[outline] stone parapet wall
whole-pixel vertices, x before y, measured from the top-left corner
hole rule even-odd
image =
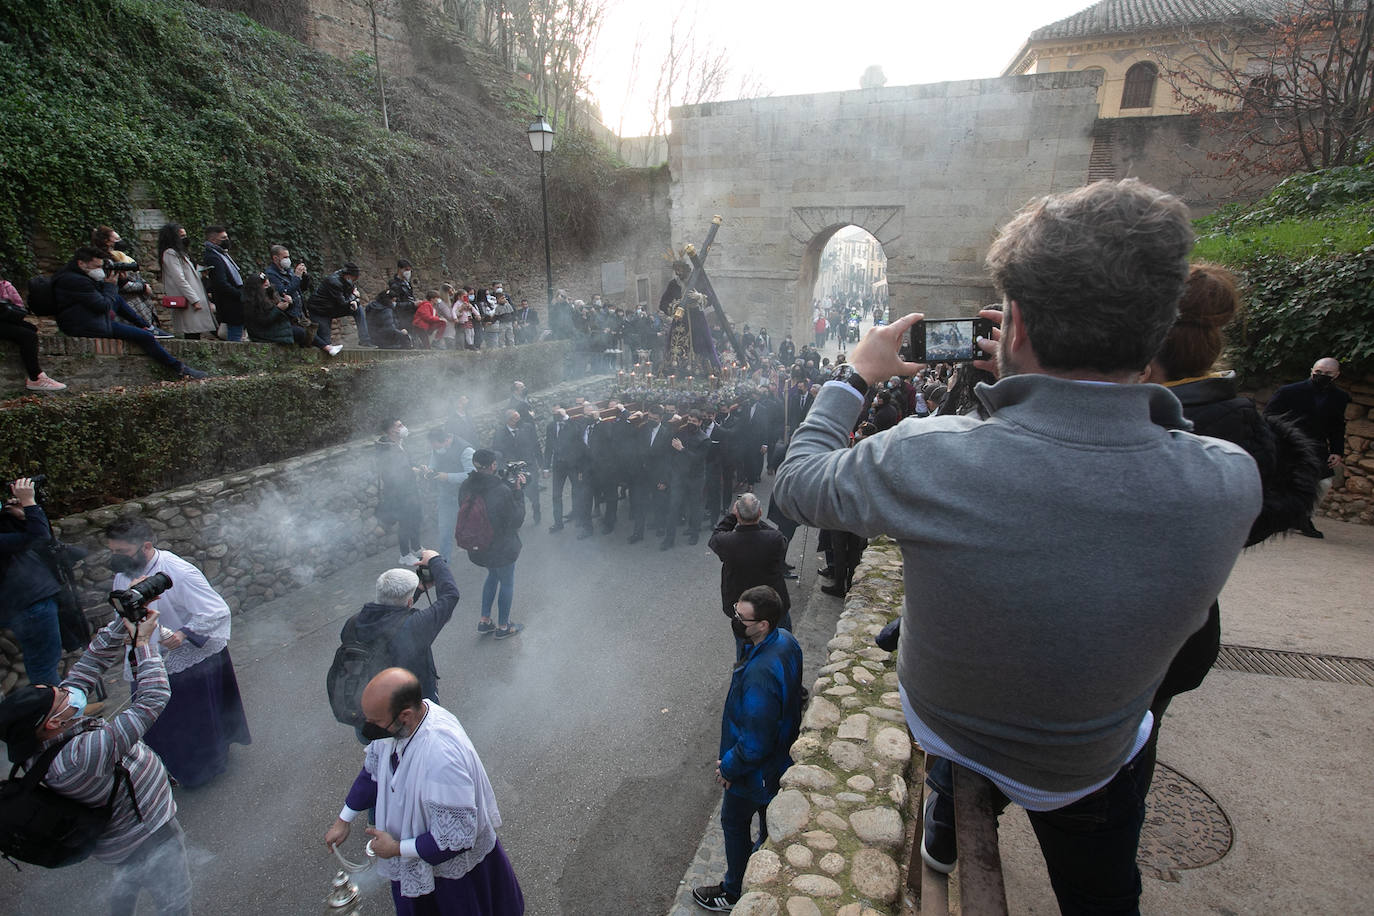
[[[112,578],[102,536],[103,528],[122,516],[142,516],[155,531],[158,546],[174,552],[199,567],[236,613],[283,596],[370,556],[396,548],[396,532],[382,528],[375,517],[378,489],[374,461],[376,437],[366,437],[304,455],[51,521],[59,539],[91,551],[77,570],[77,585],[92,622],[108,621],[113,612],[105,602]],[[537,417],[548,418],[551,405],[576,394],[599,399],[609,394],[610,378],[600,377],[557,385],[530,398]],[[23,682],[24,671],[16,642],[8,631],[0,630],[0,692]],[[502,421],[503,403],[474,413],[483,446]],[[422,501],[426,508],[424,542],[437,544],[433,513],[434,498],[422,482]],[[429,451],[423,429],[416,428],[408,439],[413,457],[420,463]]]
[[[872,638],[903,611],[902,557],[895,543],[885,538],[874,541],[865,553],[832,640],[827,663],[820,668],[792,755],[796,763],[782,776],[782,789],[767,809],[768,842],[752,856],[743,879],[745,893],[732,912],[742,916],[887,916],[900,912],[901,886],[914,814],[910,789],[912,745],[901,708],[894,654],[878,648]]]

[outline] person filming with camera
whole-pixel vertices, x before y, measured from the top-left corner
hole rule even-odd
[[[226,770],[229,743],[248,744],[252,743],[228,646],[231,628],[229,607],[199,569],[170,551],[155,549],[155,537],[148,523],[139,518],[125,516],[104,530],[116,594],[160,573],[170,577],[171,583],[157,600],[163,623],[158,640],[165,660],[172,696],[158,722],[147,731],[144,741],[157,752],[178,784],[190,789],[207,783]]]
[[[98,815],[75,833],[63,836],[33,830],[33,823],[5,833],[6,855],[51,867],[74,863],[90,855],[115,867],[109,896],[111,914],[133,916],[141,891],[148,891],[162,916],[190,916],[192,891],[184,841],[167,771],[158,755],[141,739],[166,707],[171,692],[156,636],[162,628],[157,610],[149,609],[138,624],[119,615],[100,631],[60,685],[34,684],[12,691],[0,704],[0,736],[7,745],[9,759],[29,772],[43,770],[43,782],[53,793],[98,811]],[[107,721],[82,715],[87,696],[95,693],[104,672],[128,654],[136,681],[130,706]]]
[[[524,626],[509,620],[513,600],[515,565],[523,545],[518,533],[525,517],[525,502],[521,493],[531,469],[522,462],[512,462],[497,475],[497,452],[490,449],[479,449],[472,455],[473,471],[460,487],[458,519],[455,530],[456,544],[465,550],[473,563],[488,570],[483,589],[480,620],[477,627],[479,634],[493,633],[497,639],[506,639],[522,631]],[[491,617],[493,601],[497,605],[498,619],[494,623]]]

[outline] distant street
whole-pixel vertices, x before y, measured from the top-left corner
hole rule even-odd
[[[733,640],[719,607],[718,562],[704,542],[661,553],[653,536],[631,547],[626,517],[613,535],[578,542],[574,528],[550,535],[546,493],[543,525],[526,520],[512,617],[529,628],[505,643],[475,633],[483,573],[459,554],[453,565],[462,597],[453,618],[435,646],[441,702],[459,717],[474,741],[495,789],[504,824],[499,832],[521,882],[530,916],[653,916],[666,912],[720,794],[711,777],[719,734],[719,713],[733,659]],[[191,851],[196,914],[323,914],[323,900],[336,866],[321,841],[362,762],[362,746],[329,714],[323,683],[344,619],[371,598],[374,579],[392,561],[391,551],[360,559],[356,567],[235,618],[231,648],[254,737],[252,747],[231,749],[229,772],[203,790],[176,792]],[[22,916],[58,916],[103,912],[109,866],[89,862],[58,871],[0,869],[4,911]],[[815,532],[799,528],[790,557],[803,573],[792,611],[812,678],[841,603],[818,593],[812,607],[806,600],[815,573]],[[387,889],[371,874],[362,876],[367,916],[392,912]],[[345,851],[356,860],[363,855],[360,826]]]

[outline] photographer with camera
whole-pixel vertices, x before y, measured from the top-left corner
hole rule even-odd
[[[115,317],[118,310],[127,308],[117,293],[114,280],[107,275],[105,254],[97,248],[83,247],[76,250],[72,259],[53,278],[53,294],[58,312],[56,322],[61,332],[72,337],[107,338],[129,341],[160,363],[185,378],[204,379],[205,373],[185,365],[161,347],[150,330],[116,321]]]
[[[0,519],[0,602],[0,625],[13,631],[20,644],[29,681],[34,684],[53,684],[58,682],[58,666],[62,651],[57,599],[62,587],[49,565],[35,549],[51,539],[49,523],[43,510],[36,502],[34,480],[21,477],[9,485],[14,497],[5,503]]]
[[[357,328],[359,345],[363,347],[373,346],[369,336],[365,317],[361,310],[360,297],[356,286],[361,271],[354,263],[345,263],[340,269],[327,276],[308,298],[306,308],[308,320],[318,323],[318,337],[328,346],[332,341],[332,323],[335,318],[353,317]]]
[[[903,551],[906,593],[898,665],[900,696],[911,734],[930,755],[922,857],[935,870],[950,872],[956,860],[952,764],[976,771],[994,783],[1001,807],[1010,802],[1026,808],[1063,913],[1138,912],[1141,884],[1136,855],[1150,773],[1142,754],[1152,730],[1150,703],[1179,647],[1204,624],[1261,507],[1260,477],[1250,456],[1232,443],[1192,435],[1177,397],[1140,380],[1176,318],[1194,239],[1186,208],[1178,199],[1131,179],[1093,184],[1033,201],[1004,228],[986,258],[1004,306],[980,314],[1001,326],[978,344],[991,357],[971,364],[999,373],[997,384],[976,387],[988,417],[945,415],[900,425],[845,447],[870,381],[919,371],[898,355],[907,331],[923,316],[914,313],[871,331],[822,391],[777,474],[773,495],[787,515],[811,526],[893,537]]]
[[[518,532],[525,518],[525,504],[521,491],[528,479],[527,473],[520,473],[520,462],[514,462],[504,470],[504,477],[497,474],[497,453],[490,449],[478,449],[472,457],[473,470],[459,490],[459,510],[455,533],[456,545],[466,550],[471,563],[489,570],[484,583],[478,634],[494,633],[497,639],[504,639],[523,631],[524,625],[509,620],[513,600],[515,565],[523,546]],[[498,620],[494,624],[490,616],[494,600],[498,610]]]
[[[115,867],[109,897],[111,914],[134,914],[141,891],[147,891],[163,916],[190,916],[192,890],[182,829],[176,817],[177,809],[164,763],[142,739],[167,705],[170,693],[167,674],[155,640],[160,627],[159,613],[152,609],[139,624],[119,617],[101,629],[60,686],[32,685],[15,690],[0,703],[0,736],[8,746],[9,760],[30,770],[44,770],[43,783],[62,799],[43,800],[31,794],[0,812],[0,822],[24,808],[41,807],[43,815],[23,824],[5,824],[6,855],[52,867],[73,863],[88,854]],[[82,716],[86,697],[96,691],[105,671],[128,654],[136,681],[130,706],[108,721]],[[92,809],[75,832],[47,830],[44,825],[72,826],[69,817],[57,808],[66,798]]]
[[[143,740],[158,753],[176,781],[189,789],[206,784],[226,769],[229,743],[248,744],[252,743],[228,646],[231,627],[229,607],[196,567],[169,551],[155,549],[153,532],[146,522],[134,516],[119,519],[104,531],[116,599],[132,586],[161,573],[170,578],[171,585],[156,599],[162,621],[159,642],[166,665],[172,696],[161,716]],[[126,597],[122,603],[127,608],[138,604]]]

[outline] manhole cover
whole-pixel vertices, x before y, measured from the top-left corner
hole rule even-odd
[[[1141,834],[1137,861],[1142,872],[1167,881],[1178,881],[1176,870],[1202,867],[1219,861],[1232,847],[1233,831],[1229,819],[1218,803],[1203,789],[1167,765],[1158,762],[1147,801],[1145,820]]]

